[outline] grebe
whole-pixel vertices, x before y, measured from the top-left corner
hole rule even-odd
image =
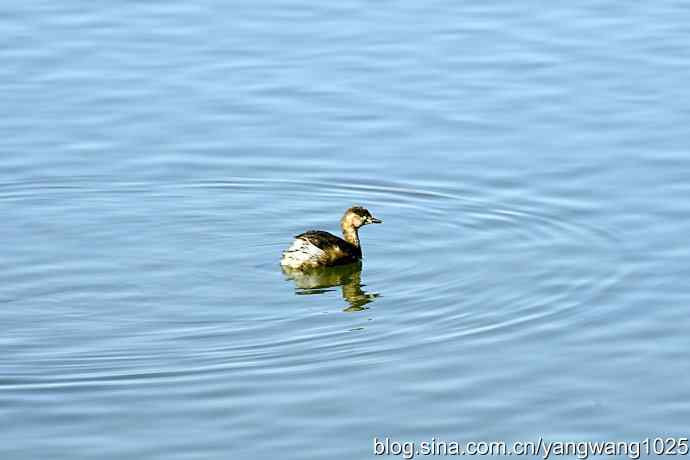
[[[281,261],[281,266],[297,269],[303,269],[341,265],[357,262],[363,257],[357,230],[364,225],[383,223],[378,219],[373,217],[369,211],[362,207],[356,206],[348,209],[340,221],[344,239],[324,231],[308,231],[296,236],[294,241],[283,254]]]

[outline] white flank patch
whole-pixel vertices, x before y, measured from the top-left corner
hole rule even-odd
[[[293,268],[299,268],[307,262],[319,260],[324,254],[324,251],[323,251],[311,243],[301,238],[297,238],[286,251],[284,251],[282,260],[280,265]]]

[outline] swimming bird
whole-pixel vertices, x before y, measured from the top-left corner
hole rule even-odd
[[[306,232],[296,236],[294,242],[282,253],[281,266],[296,269],[304,269],[342,265],[357,262],[363,257],[358,232],[359,228],[365,225],[382,223],[382,221],[374,217],[366,208],[355,206],[346,210],[340,222],[344,239],[324,231],[314,230]]]

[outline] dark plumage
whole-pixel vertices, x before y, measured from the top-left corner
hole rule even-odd
[[[311,230],[296,236],[296,238],[301,238],[306,240],[318,248],[324,251],[328,251],[333,247],[339,247],[345,254],[342,258],[344,263],[353,262],[358,260],[362,257],[362,252],[360,247],[350,243],[342,238],[325,231],[315,230]]]

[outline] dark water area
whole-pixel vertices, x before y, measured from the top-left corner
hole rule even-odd
[[[567,4],[482,2],[370,3],[350,0],[329,6],[294,0],[259,2],[34,2],[0,7],[0,213],[0,452],[3,459],[226,459],[274,459],[373,458],[373,437],[403,440],[639,440],[656,436],[686,436],[690,420],[690,285],[690,6],[674,1],[629,4],[580,1]],[[365,206],[385,223],[362,229],[363,265],[308,275],[283,273],[278,260],[294,235],[311,228],[337,232],[342,211],[356,203]]]

